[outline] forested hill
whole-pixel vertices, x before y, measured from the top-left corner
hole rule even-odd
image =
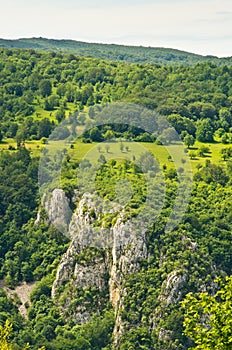
[[[71,40],[57,40],[42,38],[26,38],[24,39],[10,40],[0,39],[0,47],[5,48],[33,49],[41,51],[49,51],[63,53],[68,53],[105,59],[125,61],[132,63],[142,63],[144,62],[151,63],[179,65],[181,64],[186,65],[192,65],[204,62],[212,62],[218,65],[232,65],[232,57],[224,58],[219,58],[215,56],[204,56],[178,50],[167,48],[159,48],[136,46],[128,46],[109,44],[105,44],[89,43]]]
[[[150,350],[231,349],[232,333],[231,321],[232,255],[232,66],[221,66],[208,62],[192,65],[130,64],[124,61],[113,61],[56,52],[40,52],[36,50],[0,48],[0,350]],[[179,210],[184,216],[172,232],[166,229],[170,218],[175,219],[175,203],[185,203],[188,196],[189,172],[185,171],[187,154],[193,170],[192,192],[185,212]],[[144,121],[153,128],[151,132],[121,122],[123,115]],[[155,123],[157,114],[166,118],[183,140],[185,147],[180,154],[181,146],[169,124]],[[34,287],[29,300],[22,299],[15,288]],[[151,218],[155,220],[146,232],[142,225]],[[48,188],[48,196],[40,200],[41,191]],[[132,223],[142,217],[141,229]],[[62,235],[63,229],[63,222],[68,235]],[[95,126],[100,116],[102,125]],[[180,156],[179,162],[175,161],[177,152]],[[149,205],[155,214],[150,216]]]

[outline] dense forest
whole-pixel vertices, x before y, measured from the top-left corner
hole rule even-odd
[[[179,133],[184,132],[195,137],[200,141],[212,142],[215,131],[226,142],[230,139],[232,96],[232,68],[226,66],[218,67],[211,63],[198,64],[192,67],[178,67],[142,64],[128,64],[117,62],[112,62],[89,58],[82,58],[71,55],[62,55],[54,53],[41,54],[34,51],[1,49],[1,66],[0,78],[2,82],[0,93],[1,132],[3,137],[16,137],[38,139],[48,136],[56,122],[60,122],[68,112],[82,111],[85,106],[89,107],[96,104],[120,101],[136,103],[155,110],[161,114],[166,116]],[[82,114],[79,118],[85,118]],[[43,118],[46,114],[47,118]]]
[[[231,281],[232,253],[231,249],[232,209],[232,65],[218,65],[214,59],[208,62],[198,63],[182,55],[183,65],[164,65],[161,58],[159,64],[152,61],[145,51],[137,52],[137,58],[127,49],[128,57],[121,58],[114,56],[121,54],[117,47],[111,52],[98,49],[105,60],[55,52],[38,52],[37,47],[29,49],[0,48],[0,277],[5,287],[0,290],[0,343],[3,349],[44,349],[48,350],[131,349],[183,350],[192,349],[231,349]],[[51,293],[62,257],[70,245],[70,239],[61,233],[49,220],[48,214],[42,206],[39,194],[38,170],[41,153],[52,141],[50,134],[56,140],[65,140],[74,132],[67,126],[58,129],[59,124],[70,118],[76,130],[89,126],[78,140],[69,145],[59,154],[62,160],[62,188],[70,202],[73,213],[81,208],[83,217],[88,217],[91,223],[98,227],[114,227],[116,220],[115,214],[99,215],[97,210],[81,204],[80,193],[76,194],[76,175],[78,167],[82,167],[85,181],[89,180],[91,164],[77,153],[97,146],[98,167],[95,192],[106,201],[114,197],[114,185],[118,178],[128,179],[132,184],[133,193],[127,209],[126,221],[137,215],[144,202],[146,195],[145,179],[140,169],[148,162],[152,170],[143,170],[151,177],[156,175],[155,165],[149,158],[154,149],[162,153],[162,141],[157,134],[123,125],[116,127],[111,124],[100,127],[93,126],[96,115],[103,105],[109,106],[115,102],[133,103],[164,116],[180,135],[193,166],[193,186],[190,202],[183,219],[171,233],[165,230],[178,185],[178,172],[170,158],[164,155],[160,162],[166,187],[165,199],[160,216],[146,234],[146,257],[139,257],[136,270],[124,275],[120,282],[122,305],[119,316],[115,314],[115,305],[110,301],[108,284],[110,280],[108,274],[104,274],[105,287],[100,290],[96,286],[78,287],[73,276],[58,287],[55,296]],[[75,253],[74,262],[81,269],[88,268],[100,261],[109,262],[112,258],[111,253],[101,248],[86,247]],[[130,159],[108,160],[107,154],[114,151],[116,143],[100,143],[117,138],[120,152],[129,154],[130,140],[147,146],[149,152],[140,156],[136,167]],[[10,296],[8,291],[23,282],[37,282],[26,305],[27,317],[19,312],[20,301],[17,295]],[[86,322],[77,322],[74,311],[81,307],[92,316]],[[124,329],[115,344],[115,318],[119,319]],[[166,130],[165,138],[171,144],[175,141],[171,127]],[[48,165],[52,155],[43,151],[43,156]],[[46,177],[52,176],[52,169],[47,166]],[[88,46],[78,54],[88,55]],[[95,47],[89,56],[97,56]],[[120,62],[123,60],[141,62],[137,63]]]

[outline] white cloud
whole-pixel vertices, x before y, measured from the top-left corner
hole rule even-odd
[[[59,38],[68,38],[99,42],[110,42],[143,45],[171,47],[204,54],[213,54],[221,56],[232,55],[232,28],[231,24],[232,10],[232,2],[228,0],[180,0],[161,2],[154,1],[146,4],[128,5],[116,4],[111,6],[93,7],[93,1],[91,7],[84,7],[83,3],[63,1],[39,2],[15,0],[13,6],[10,2],[1,4],[0,23],[0,37],[18,37],[39,36]]]

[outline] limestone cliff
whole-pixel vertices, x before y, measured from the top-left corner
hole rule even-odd
[[[71,212],[69,204],[69,202],[62,189],[55,189],[52,193],[50,197],[48,198],[44,196],[42,200],[42,203],[48,215],[49,221],[51,223],[56,226],[59,230],[65,234],[69,233],[68,232],[68,229],[69,223],[71,216]],[[40,221],[40,212],[39,210],[37,217],[36,224]]]
[[[98,295],[107,295],[111,302],[115,311],[116,323],[115,321],[114,335],[115,343],[117,344],[122,333],[124,326],[120,316],[120,312],[123,308],[123,301],[127,291],[122,286],[124,278],[130,273],[139,270],[139,262],[141,258],[147,258],[146,235],[143,229],[135,235],[132,224],[128,221],[124,221],[122,217],[118,218],[113,226],[106,233],[103,227],[96,230],[93,225],[99,218],[101,214],[99,211],[92,194],[85,194],[81,199],[70,221],[68,228],[69,233],[72,240],[69,249],[64,255],[59,266],[54,284],[52,290],[52,296],[54,299],[61,300],[65,290],[65,301],[63,300],[61,307],[64,313],[69,315],[77,322],[81,324],[85,323],[90,320],[91,315],[104,306],[104,298],[98,297],[98,304],[91,303],[85,296],[80,304],[76,303],[75,307],[71,307],[75,294],[75,290],[81,291],[94,290]],[[64,208],[59,203],[59,210],[50,209],[55,223],[61,218],[61,215],[66,218],[65,214],[66,202]],[[59,192],[53,194],[48,205],[54,209],[58,197],[64,196]],[[91,258],[86,260],[86,255],[90,254],[92,250]],[[53,215],[57,214],[57,218]]]
[[[148,247],[148,240],[146,230],[141,226],[139,230],[135,230],[132,222],[124,217],[122,212],[114,217],[111,226],[106,229],[104,222],[105,213],[94,194],[86,193],[80,198],[75,197],[76,209],[68,221],[68,203],[66,199],[63,204],[59,203],[66,197],[61,190],[56,190],[45,205],[52,218],[52,222],[66,228],[71,240],[70,246],[62,258],[58,268],[55,281],[52,290],[52,296],[59,306],[64,316],[71,319],[78,324],[84,324],[88,322],[93,314],[99,314],[111,303],[115,313],[115,324],[113,332],[114,344],[117,349],[121,337],[130,327],[129,323],[125,321],[125,307],[129,294],[125,282],[131,274],[132,278],[134,272],[143,273],[145,287],[147,277],[146,273],[142,272],[141,261],[147,261],[151,258]],[[168,308],[173,304],[177,304],[184,296],[189,279],[189,270],[180,265],[176,267],[170,262],[169,272],[159,279],[160,286],[154,298],[156,304],[149,317],[148,328],[157,334],[158,340],[172,342],[172,331],[161,326],[160,321],[166,317]],[[180,235],[179,239],[182,249],[186,250],[198,260],[198,246],[188,238]],[[161,248],[156,258],[158,263],[157,272],[166,264],[166,257]],[[150,280],[150,291],[157,288]],[[202,282],[196,286],[198,289],[203,288]],[[213,277],[213,266],[208,266]],[[140,326],[135,323],[135,327]],[[55,209],[58,204],[58,210]]]

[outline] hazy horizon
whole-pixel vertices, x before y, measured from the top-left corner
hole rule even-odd
[[[10,0],[6,3],[1,0],[0,25],[0,36],[4,39],[10,39],[40,37],[56,39],[67,39],[95,43],[115,44],[137,46],[171,48],[203,55],[212,55],[220,57],[227,57],[232,56],[232,2],[228,0],[150,0],[120,0],[116,2],[112,0],[98,2],[94,0],[85,1],[81,0],[55,0],[35,2],[28,0]]]
[[[144,44],[138,45],[128,44],[109,42],[104,42],[98,41],[100,42],[95,41],[91,41],[66,38],[61,38],[45,37],[38,36],[34,37],[24,37],[8,38],[4,38],[0,37],[0,40],[18,40],[33,39],[37,39],[56,40],[69,40],[77,42],[81,42],[91,44],[95,44],[112,45],[116,45],[130,47],[135,47],[154,48],[168,49],[175,50],[185,52],[198,55],[207,56],[214,56],[220,58],[227,58],[232,57],[232,55],[230,56],[220,56],[208,54],[202,54],[191,51],[180,49],[173,47],[156,46],[146,45],[142,45]]]

